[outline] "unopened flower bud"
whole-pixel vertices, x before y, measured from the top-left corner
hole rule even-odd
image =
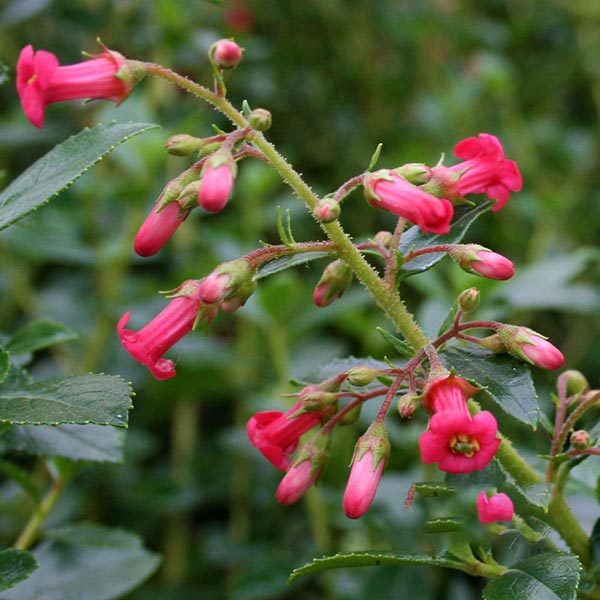
[[[238,289],[243,288],[252,280],[255,272],[250,266],[246,260],[240,259],[221,264],[202,280],[200,287],[200,296],[203,302],[210,304],[217,303],[235,296]]]
[[[272,115],[267,109],[258,108],[251,111],[248,117],[248,122],[252,128],[258,131],[266,131],[271,128],[272,120]]]
[[[300,448],[289,469],[281,481],[276,492],[276,500],[282,504],[287,505],[297,502],[319,477],[329,457],[329,434],[318,431],[307,440]]]
[[[543,336],[528,328],[524,327],[508,325],[504,325],[497,333],[507,352],[529,363],[544,369],[555,369],[561,367],[564,363],[564,357],[562,353]]]
[[[177,156],[187,156],[200,149],[204,144],[204,140],[187,134],[178,134],[170,137],[167,141],[165,146],[168,153]]]
[[[339,259],[330,263],[325,269],[313,293],[313,300],[318,307],[326,307],[336,300],[340,298],[352,282],[353,272],[344,261]]]
[[[222,148],[207,158],[202,170],[200,186],[198,193],[198,203],[205,211],[213,213],[220,212],[225,206],[231,196],[237,169],[236,164],[231,154],[228,150]]]
[[[190,210],[185,210],[176,202],[170,202],[163,206],[161,197],[157,202],[137,233],[134,240],[134,250],[139,256],[148,257],[157,253],[166,243],[189,214]]]
[[[570,442],[573,447],[580,450],[588,448],[591,444],[591,440],[590,436],[588,432],[584,430],[578,430],[571,433],[570,438]]]
[[[459,294],[458,299],[458,305],[462,311],[467,312],[474,310],[478,307],[480,300],[480,294],[478,289],[473,287],[465,290]]]
[[[358,518],[365,514],[370,507],[374,498],[391,450],[386,429],[384,423],[374,422],[363,436],[357,441],[350,474],[344,495],[343,502],[344,511],[347,517],[354,519]]]
[[[422,163],[409,163],[395,169],[394,170],[396,173],[414,185],[424,184],[430,180],[431,176],[429,167]]]
[[[302,404],[301,411],[306,412],[322,411],[326,408],[336,403],[338,399],[338,395],[332,392],[327,392],[320,390],[316,390],[304,395],[301,392],[300,397]]]
[[[410,418],[422,400],[422,396],[414,392],[407,392],[398,399],[398,409],[399,413],[402,418]]]
[[[482,246],[475,244],[468,244],[464,245],[455,245],[448,253],[451,258],[465,271],[491,279],[500,280],[505,280],[511,278],[514,274],[514,265],[509,259]]]
[[[393,240],[393,236],[392,232],[388,231],[379,231],[374,237],[374,241],[385,248],[390,248]]]
[[[482,524],[487,524],[499,521],[508,521],[512,520],[514,513],[514,506],[512,501],[508,495],[504,493],[500,493],[494,494],[488,497],[486,492],[481,492],[477,497],[476,501],[479,519]]]
[[[346,426],[355,424],[358,420],[360,416],[362,407],[362,403],[357,405],[353,408],[344,414],[340,421],[339,420],[339,425]]]
[[[379,370],[366,366],[358,366],[352,368],[348,371],[346,380],[352,385],[359,386],[365,386],[371,383],[374,379],[380,375]]]
[[[230,69],[236,67],[242,59],[242,55],[243,49],[236,43],[232,40],[228,39],[221,39],[211,45],[209,49],[209,58],[216,67],[223,69]]]
[[[320,221],[324,223],[328,223],[336,220],[340,217],[341,209],[340,204],[332,198],[325,198],[320,200],[315,209],[315,214]]]
[[[560,375],[557,380],[557,383],[566,380],[566,386],[567,396],[574,396],[582,393],[589,389],[589,384],[586,378],[581,372],[574,370],[567,370]]]

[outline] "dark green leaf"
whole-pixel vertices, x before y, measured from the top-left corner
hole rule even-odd
[[[420,482],[413,485],[413,486],[416,493],[423,497],[436,497],[447,496],[455,494],[456,490],[454,487],[446,484],[433,482]]]
[[[93,165],[121,143],[134,136],[159,126],[146,123],[134,123],[124,124],[112,123],[108,125],[99,125],[91,129],[85,129],[56,146],[44,156],[33,164],[8,186],[0,195],[0,230],[14,223],[44,204],[54,196],[69,186]]]
[[[539,412],[537,397],[529,369],[523,362],[506,354],[498,355],[478,347],[461,348],[452,347],[446,349],[441,355],[442,361],[447,368],[453,367],[458,375],[474,381],[479,385],[486,388],[485,393],[509,415],[534,429],[536,428]]]
[[[81,524],[63,527],[47,532],[48,539],[40,544],[34,554],[41,566],[30,578],[3,595],[1,600],[108,600],[120,597],[146,579],[158,566],[160,559],[142,546],[140,539],[132,533],[88,524]]]
[[[77,338],[77,333],[70,328],[57,322],[49,320],[39,320],[30,323],[20,329],[15,333],[6,347],[13,356],[29,353],[63,342]]]
[[[258,280],[272,275],[290,268],[316,260],[330,256],[330,253],[321,251],[312,251],[283,257],[272,260],[259,270],[254,279]]]
[[[600,518],[595,522],[590,539],[591,569],[596,575],[600,574]]]
[[[385,340],[392,345],[397,352],[402,356],[406,358],[410,358],[415,355],[415,351],[408,343],[392,334],[386,330],[380,327],[375,328]]]
[[[101,462],[121,462],[123,458],[123,444],[124,438],[122,430],[111,426],[64,424],[59,426],[39,425],[19,425],[11,427],[0,439],[0,446],[25,452],[30,454],[53,457],[58,456],[74,460],[83,460]]]
[[[0,590],[8,589],[28,577],[34,571],[38,568],[38,564],[31,553],[21,550],[11,549],[0,551]]]
[[[558,552],[550,552],[531,557],[521,561],[509,569],[498,578],[489,582],[485,588],[483,594],[484,600],[575,600],[579,579],[580,565],[578,560],[574,555]]]
[[[132,393],[130,386],[119,377],[97,374],[91,374],[63,379],[50,380],[13,387],[7,390],[0,385],[0,421],[6,421],[14,424],[53,425],[68,423],[108,425],[127,427],[128,411],[132,406],[130,397]]]
[[[0,384],[5,380],[9,372],[10,368],[10,359],[9,354],[4,348],[0,347]]]
[[[437,519],[424,522],[424,531],[427,533],[443,533],[456,532],[462,530],[463,526],[460,520],[456,519],[448,518],[442,519]]]
[[[398,250],[405,256],[411,251],[425,248],[441,244],[450,244],[459,243],[470,226],[476,218],[488,210],[494,204],[487,199],[472,206],[466,206],[458,207],[455,211],[455,216],[451,230],[448,234],[443,235],[428,233],[423,233],[419,227],[414,226],[403,233]],[[401,279],[427,270],[433,266],[445,256],[445,252],[423,254],[403,265],[399,273]]]
[[[506,482],[506,475],[498,461],[494,459],[483,469],[477,470],[462,474],[453,474],[447,473],[445,476],[445,482],[457,487],[472,486],[491,486],[499,488]]]
[[[402,553],[398,554],[382,552],[354,552],[356,553],[340,554],[315,559],[303,566],[294,570],[290,575],[288,582],[291,583],[303,576],[331,569],[355,567],[391,565],[395,566],[406,565],[426,565],[451,568],[460,568],[461,563],[451,559],[445,554],[428,555],[421,553]]]

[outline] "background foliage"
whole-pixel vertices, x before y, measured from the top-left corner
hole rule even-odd
[[[285,586],[289,571],[317,555],[333,551],[404,549],[432,546],[436,538],[422,533],[426,503],[406,509],[403,502],[412,481],[423,479],[422,466],[414,467],[423,418],[389,423],[393,452],[373,509],[357,523],[344,518],[340,506],[352,447],[369,417],[337,438],[333,457],[316,489],[291,509],[276,505],[273,495],[279,476],[247,442],[243,425],[254,411],[283,406],[291,378],[305,379],[326,361],[351,354],[381,359],[392,350],[375,328],[386,325],[358,287],[326,310],[313,307],[310,296],[323,262],[260,281],[259,291],[238,315],[217,317],[208,336],[194,333],[177,346],[178,377],[157,383],[121,349],[113,327],[122,313],[131,309],[133,326],[145,323],[165,304],[156,292],[206,274],[217,264],[255,247],[258,239],[275,242],[274,206],[290,207],[296,240],[318,236],[318,229],[274,176],[260,164],[242,164],[232,204],[218,216],[193,216],[156,259],[135,258],[131,238],[165,183],[188,165],[187,160],[166,155],[162,144],[173,133],[207,134],[220,117],[162,82],[145,81],[119,109],[105,103],[52,105],[47,111],[47,127],[37,131],[23,117],[14,88],[14,67],[19,51],[26,43],[55,52],[64,64],[78,61],[81,50],[95,52],[95,37],[129,57],[160,62],[207,84],[211,77],[205,50],[215,38],[233,36],[246,49],[243,62],[227,81],[231,99],[272,110],[274,125],[268,136],[319,192],[329,191],[365,168],[377,143],[383,142],[382,167],[417,161],[433,163],[461,138],[487,131],[498,136],[522,170],[525,186],[501,212],[482,216],[467,237],[512,258],[519,273],[507,283],[478,280],[446,262],[410,282],[409,303],[430,331],[435,331],[459,291],[474,284],[484,292],[481,316],[524,324],[544,333],[565,352],[568,366],[586,373],[592,388],[600,385],[599,207],[600,11],[593,0],[482,0],[279,1],[211,2],[100,0],[9,0],[0,7],[0,175],[5,185],[59,141],[95,122],[156,122],[163,127],[126,142],[52,203],[0,234],[0,332],[10,336],[32,319],[53,319],[78,332],[78,339],[37,353],[30,370],[39,379],[96,371],[126,377],[136,390],[123,463],[83,467],[64,495],[47,526],[56,528],[68,520],[123,527],[138,533],[150,549],[163,555],[161,569],[128,600],[223,598],[223,589],[232,600],[388,598],[395,588],[416,599],[480,598],[478,582],[426,566],[334,571]],[[370,211],[358,194],[343,205],[346,228],[359,238],[389,226],[387,215]],[[27,514],[14,511],[20,491],[7,481],[1,491],[6,510],[0,533],[4,546],[12,544]],[[583,471],[575,513],[584,515],[598,475]],[[545,448],[545,435],[517,429],[512,436],[533,453]],[[535,373],[542,406],[548,408],[553,375]],[[10,455],[28,468],[36,468],[30,457]],[[598,514],[582,519],[590,527]]]

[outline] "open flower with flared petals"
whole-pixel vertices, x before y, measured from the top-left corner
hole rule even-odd
[[[279,470],[287,470],[291,463],[291,456],[295,451],[302,435],[320,423],[323,417],[323,411],[316,411],[302,412],[303,400],[299,400],[296,404],[285,413],[278,411],[265,411],[256,413],[247,423],[247,434],[252,444]]]
[[[190,280],[180,286],[180,294],[172,299],[168,306],[143,328],[136,332],[125,328],[130,316],[129,312],[123,315],[117,324],[117,332],[124,347],[134,359],[148,367],[154,377],[160,381],[176,376],[175,363],[169,359],[163,358],[163,354],[185,335],[192,330],[202,308],[202,305],[197,292],[198,282]]]
[[[32,46],[28,45],[21,50],[17,65],[17,89],[25,115],[37,127],[43,127],[46,105],[57,102],[78,99],[105,99],[120,103],[130,94],[132,85],[121,78],[128,71],[128,64],[125,58],[118,53],[105,49],[101,54],[79,63],[60,67],[57,57],[52,53],[42,50],[35,52]]]
[[[427,463],[437,463],[440,470],[453,474],[466,473],[476,470],[484,469],[491,461],[500,445],[500,441],[497,437],[497,421],[489,411],[484,411],[472,416],[465,410],[443,410],[434,414],[430,419],[428,430],[421,434],[419,440],[422,462]]]
[[[449,232],[451,222],[454,212],[452,204],[446,199],[436,197],[410,182],[392,170],[385,169],[366,175],[363,183],[366,200],[373,206],[395,214],[417,225],[425,232],[444,234]]]
[[[463,172],[458,181],[458,193],[462,196],[483,193],[490,199],[497,200],[491,210],[498,211],[507,203],[511,192],[516,192],[522,190],[522,177],[515,162],[505,158],[503,148],[497,137],[486,133],[482,133],[475,137],[467,138],[461,141],[455,146],[454,153],[458,158],[464,159],[464,162],[451,166],[451,170],[458,173]]]
[[[483,524],[487,524],[499,521],[508,521],[512,520],[514,513],[514,506],[510,497],[504,493],[497,493],[488,497],[487,492],[481,492],[477,497],[476,502],[479,520]]]

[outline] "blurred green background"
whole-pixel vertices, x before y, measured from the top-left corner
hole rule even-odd
[[[118,317],[132,310],[131,327],[140,328],[166,304],[156,291],[171,289],[187,278],[201,278],[221,262],[256,248],[259,240],[276,243],[275,206],[290,208],[296,240],[318,239],[321,233],[300,204],[262,163],[242,163],[232,202],[220,215],[193,215],[155,259],[136,258],[130,241],[165,183],[187,167],[190,160],[166,155],[163,142],[172,134],[212,135],[211,123],[226,127],[223,117],[160,80],[147,80],[118,108],[103,102],[54,104],[47,109],[45,129],[37,130],[23,116],[14,87],[14,65],[25,44],[54,52],[63,64],[78,62],[81,51],[96,52],[96,38],[128,57],[159,62],[210,86],[211,73],[205,51],[216,38],[233,36],[246,50],[241,65],[227,76],[229,97],[239,107],[243,99],[273,112],[273,126],[267,135],[319,193],[327,193],[366,168],[377,143],[384,143],[379,166],[392,167],[408,162],[434,163],[460,139],[485,131],[498,136],[523,173],[524,187],[501,212],[483,215],[466,237],[510,257],[518,271],[510,282],[490,282],[467,275],[445,260],[428,274],[409,280],[404,295],[428,331],[434,333],[459,291],[476,284],[484,298],[478,316],[527,325],[546,335],[565,352],[568,367],[583,370],[592,387],[600,387],[600,295],[598,242],[600,237],[600,5],[594,0],[432,0],[326,1],[241,0],[234,2],[163,0],[3,0],[0,7],[0,185],[5,185],[56,143],[95,122],[149,121],[163,126],[120,147],[53,202],[0,236],[0,331],[10,333],[33,318],[53,318],[78,330],[80,340],[39,356],[32,372],[40,376],[97,371],[121,375],[133,382],[136,394],[123,465],[91,466],[74,481],[51,520],[89,520],[135,530],[165,558],[158,573],[127,599],[350,600],[362,598],[467,599],[480,597],[479,582],[439,571],[384,568],[333,572],[285,586],[290,570],[326,552],[362,549],[432,549],[437,538],[420,533],[427,506],[403,507],[410,483],[425,477],[418,462],[416,441],[426,422],[423,414],[408,424],[391,414],[392,458],[372,510],[357,523],[343,517],[341,500],[353,444],[369,422],[370,406],[357,425],[341,431],[320,485],[295,507],[280,507],[273,498],[280,475],[248,444],[243,426],[253,411],[285,407],[290,378],[305,378],[330,359],[350,355],[395,358],[375,327],[387,325],[357,286],[327,310],[314,307],[310,295],[325,262],[265,279],[247,306],[234,315],[219,315],[208,334],[192,333],[170,354],[178,360],[178,377],[157,383],[122,350],[114,330]],[[357,192],[343,206],[342,223],[356,238],[364,238],[394,225],[390,215],[370,210]],[[512,435],[532,452],[546,450],[545,434],[530,435],[516,427]],[[548,409],[554,374],[535,372],[542,406]],[[10,545],[22,522],[5,518],[0,535]]]

